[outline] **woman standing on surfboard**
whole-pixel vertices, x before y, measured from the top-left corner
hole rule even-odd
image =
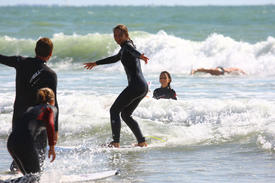
[[[133,112],[141,101],[146,95],[148,91],[148,86],[146,81],[143,75],[140,64],[140,59],[144,60],[147,65],[149,59],[145,56],[137,51],[135,46],[133,42],[129,36],[127,27],[124,25],[118,25],[113,29],[114,39],[121,47],[119,53],[115,55],[95,62],[85,63],[85,68],[89,70],[98,65],[109,64],[114,63],[120,60],[124,67],[127,77],[128,81],[128,85],[122,92],[115,101],[112,106],[110,110],[110,114],[112,131],[113,140],[110,144],[111,147],[119,147],[120,137],[121,122],[120,117],[120,112],[122,118],[132,131],[134,134],[138,142],[137,146],[144,147],[148,145],[145,141],[145,138],[142,133],[137,122],[131,116]]]

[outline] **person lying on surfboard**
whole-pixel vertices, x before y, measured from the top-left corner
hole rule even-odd
[[[132,118],[132,114],[138,105],[141,101],[146,95],[148,91],[148,86],[141,69],[140,60],[141,59],[145,61],[146,65],[149,59],[149,58],[138,52],[133,42],[129,36],[127,27],[124,25],[118,25],[113,29],[114,39],[121,47],[120,51],[116,55],[103,59],[99,60],[95,62],[85,63],[84,67],[89,70],[98,65],[109,64],[117,62],[120,60],[124,67],[127,77],[128,81],[128,85],[117,98],[111,107],[110,112],[111,124],[113,141],[108,146],[115,147],[120,147],[120,136],[121,124],[120,113],[122,118],[134,134],[138,142],[137,146],[143,147],[147,145],[145,138],[142,133],[137,121]]]
[[[153,94],[153,98],[158,99],[172,99],[177,100],[176,93],[171,87],[170,84],[172,80],[170,73],[166,71],[164,71],[160,73],[159,81],[161,85],[161,87],[154,90]]]
[[[230,67],[232,68],[226,68],[219,66],[219,67],[207,69],[206,68],[192,69],[191,73],[192,75],[199,72],[208,73],[212,75],[224,75],[225,73],[229,74],[232,73],[243,74],[245,75],[246,73],[242,70],[238,68]]]
[[[53,105],[55,105],[55,96],[53,91],[49,88],[43,88],[38,91],[37,96],[37,105],[28,108],[26,112],[23,114],[22,118],[18,119],[19,121],[11,133],[8,138],[7,147],[9,152],[13,158],[17,166],[23,175],[27,175],[39,173],[41,172],[42,165],[45,158],[45,153],[41,156],[40,150],[36,145],[36,138],[46,129],[47,133],[49,148],[48,155],[49,159],[52,156],[51,162],[53,162],[56,156],[55,151],[55,146],[56,142],[55,133],[54,122],[57,112],[57,108]],[[35,181],[39,181],[39,175],[34,176]]]

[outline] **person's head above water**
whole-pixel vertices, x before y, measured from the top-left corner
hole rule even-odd
[[[162,71],[160,74],[160,76],[159,80],[161,84],[162,89],[163,88],[168,87],[170,88],[170,84],[172,80],[170,73],[166,71]]]
[[[37,103],[40,104],[46,104],[55,105],[55,95],[53,91],[49,88],[41,88],[37,93]]]
[[[37,57],[45,61],[48,61],[49,59],[52,55],[53,48],[53,44],[51,40],[48,38],[42,38],[37,41],[35,50],[36,56]]]
[[[114,38],[117,43],[118,44],[120,45],[125,42],[125,41],[130,39],[127,27],[125,25],[121,24],[120,24],[115,27],[113,29]]]

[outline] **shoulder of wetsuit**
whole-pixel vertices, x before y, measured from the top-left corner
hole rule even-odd
[[[159,99],[159,93],[161,88],[158,88],[154,90],[153,93],[153,98]]]
[[[57,80],[57,76],[56,72],[46,65],[43,66],[43,72],[45,76],[46,74],[46,78],[50,79],[50,80],[54,79],[52,80]]]
[[[48,110],[50,110],[56,113],[57,112],[57,108],[56,107],[49,104],[47,104],[46,108],[47,106]]]
[[[174,93],[176,93],[175,90],[171,88],[170,90]]]
[[[17,55],[16,60],[18,64],[16,65],[20,67],[19,68],[25,63],[27,62],[28,58],[29,57],[18,56]]]
[[[37,65],[38,62],[37,62],[36,58],[30,57],[24,57],[20,56],[19,58],[18,56],[18,62],[20,66],[29,68],[30,67],[32,68],[33,66]]]
[[[163,89],[161,88],[157,88],[153,91],[155,92],[153,93],[161,91]]]

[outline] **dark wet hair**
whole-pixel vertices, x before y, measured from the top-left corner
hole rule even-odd
[[[44,37],[45,38],[42,38],[37,41],[35,50],[36,56],[45,57],[47,57],[51,54],[53,50],[53,45],[52,41],[48,38]]]
[[[163,71],[160,73],[160,77],[162,74],[166,74],[167,75],[169,79],[168,88],[171,88],[170,84],[172,81],[172,79],[170,73],[167,71]]]
[[[49,88],[41,88],[37,93],[37,103],[40,104],[46,104],[52,102],[50,101],[55,101],[55,95],[53,91]]]

